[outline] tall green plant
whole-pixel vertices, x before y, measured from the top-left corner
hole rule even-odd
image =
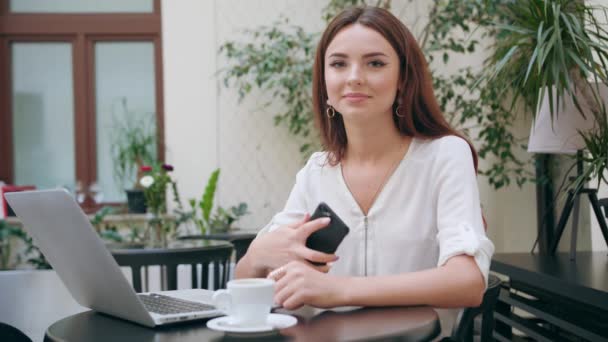
[[[211,175],[206,186],[201,202],[200,201],[199,206],[202,212],[203,219],[208,222],[210,217],[211,212],[213,205],[215,194],[220,173],[220,169],[216,169]]]
[[[516,118],[514,112],[505,107],[503,93],[504,85],[488,80],[479,81],[483,74],[483,70],[475,69],[469,66],[448,74],[437,67],[441,64],[448,65],[455,59],[464,58],[480,49],[481,39],[492,40],[497,36],[492,24],[502,16],[501,7],[507,0],[453,0],[453,1],[435,1],[429,11],[429,21],[423,30],[419,41],[428,58],[431,62],[431,69],[436,95],[441,107],[449,122],[477,142],[478,153],[481,158],[492,161],[478,171],[486,177],[490,185],[497,189],[507,186],[513,181],[520,186],[533,177],[527,167],[530,161],[521,159],[516,156],[516,151],[522,150],[525,141],[523,137],[518,137],[513,133],[512,125]]]
[[[570,185],[580,189],[590,177],[597,177],[606,180],[602,174],[608,166],[608,125],[606,121],[606,108],[600,93],[598,84],[608,85],[608,31],[604,28],[605,22],[600,22],[598,17],[608,18],[606,7],[588,5],[584,1],[574,0],[520,0],[507,3],[504,7],[504,20],[495,26],[499,33],[494,52],[488,62],[484,79],[506,85],[503,94],[512,94],[512,107],[522,98],[529,112],[536,113],[544,96],[548,97],[552,120],[559,114],[559,108],[565,98],[570,98],[583,116],[595,119],[596,125],[593,130],[581,133],[586,145],[585,168],[583,174]]]
[[[190,220],[191,218],[203,235],[213,230],[222,231],[226,231],[230,229],[231,225],[244,215],[248,214],[246,203],[240,203],[236,206],[231,207],[227,210],[218,205],[214,214],[213,212],[214,200],[220,173],[220,169],[216,169],[210,176],[208,180],[203,194],[198,202],[194,199],[190,199],[189,203],[192,209],[190,213],[185,214]]]
[[[582,1],[576,0],[518,0],[504,5],[505,21],[495,26],[499,30],[494,53],[489,60],[486,77],[506,86],[505,89],[513,93],[512,107],[522,97],[526,105],[535,113],[540,101],[546,94],[549,99],[552,117],[557,114],[557,109],[552,107],[554,103],[560,103],[564,96],[571,97],[576,106],[580,107],[577,89],[585,88],[585,84],[591,77],[596,82],[606,83],[607,79],[606,68],[608,60],[608,33],[595,15],[602,13],[606,16],[606,8],[587,5]]]

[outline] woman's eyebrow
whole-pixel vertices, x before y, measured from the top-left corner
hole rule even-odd
[[[388,57],[385,53],[379,52],[372,52],[363,55],[363,58],[366,58],[380,56]],[[341,53],[337,52],[329,55],[328,57],[333,57],[344,58],[348,57],[348,55],[344,53]]]

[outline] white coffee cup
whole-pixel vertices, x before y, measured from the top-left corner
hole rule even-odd
[[[245,326],[261,326],[266,324],[268,316],[272,308],[274,292],[274,280],[262,278],[247,278],[228,281],[226,290],[216,290],[213,296],[213,303],[218,309],[231,317],[231,323],[236,325]]]

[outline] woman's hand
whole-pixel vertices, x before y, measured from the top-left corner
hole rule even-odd
[[[273,279],[277,282],[275,286],[275,294],[274,301],[278,304],[289,310],[297,309],[304,305],[309,305],[320,308],[328,308],[345,305],[346,300],[343,296],[345,284],[345,278],[338,277],[321,272],[316,269],[307,262],[293,261],[270,273],[268,277]]]
[[[270,271],[276,269],[293,261],[324,263],[332,262],[337,260],[337,256],[333,254],[328,254],[313,250],[306,247],[306,239],[314,232],[325,227],[330,223],[329,218],[320,218],[309,222],[309,214],[303,220],[290,225],[282,226],[272,231],[257,237],[251,244],[245,257],[256,273],[265,276]],[[328,272],[329,266],[316,266],[315,268],[322,272]]]

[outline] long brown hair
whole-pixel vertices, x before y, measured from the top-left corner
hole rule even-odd
[[[318,127],[324,148],[329,152],[329,163],[334,165],[341,161],[345,153],[347,142],[347,138],[343,120],[341,115],[335,115],[332,119],[326,115],[328,97],[325,81],[325,65],[324,61],[327,48],[338,32],[350,25],[357,23],[377,31],[388,41],[397,53],[400,63],[400,71],[399,90],[393,108],[393,120],[400,133],[405,136],[428,138],[437,138],[450,135],[458,136],[466,140],[470,146],[476,171],[478,162],[477,154],[472,144],[463,136],[451,127],[445,119],[433,91],[431,78],[427,63],[421,50],[414,37],[401,21],[385,9],[374,7],[355,7],[344,10],[331,21],[323,34],[317,47],[313,70],[313,106],[315,114],[315,123]],[[394,113],[398,105],[400,117]]]

